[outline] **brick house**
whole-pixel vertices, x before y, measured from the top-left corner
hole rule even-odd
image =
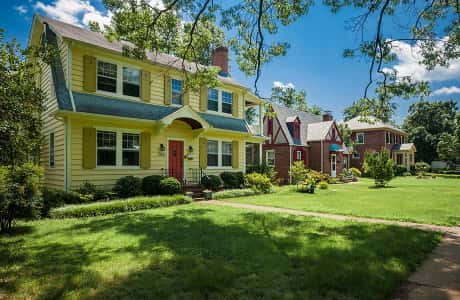
[[[414,163],[416,149],[413,143],[406,143],[407,139],[407,133],[404,131],[388,123],[385,123],[375,117],[371,117],[366,121],[356,117],[344,123],[352,130],[352,138],[355,142],[353,150],[345,157],[349,166],[361,169],[364,161],[364,156],[366,151],[380,151],[384,148],[390,152],[391,156],[397,165],[404,165],[409,170]]]
[[[266,164],[273,166],[277,172],[279,180],[283,183],[289,183],[289,172],[291,165],[296,161],[303,161],[306,167],[328,174],[335,177],[342,172],[342,161],[343,157],[342,148],[343,141],[330,112],[320,116],[294,110],[276,105],[271,105],[272,109],[275,114],[273,118],[264,117],[264,135],[269,138],[263,145],[263,158]]]

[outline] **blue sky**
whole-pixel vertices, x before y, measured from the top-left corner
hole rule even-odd
[[[274,83],[292,84],[298,89],[306,90],[309,104],[315,104],[332,111],[336,119],[341,119],[344,108],[361,97],[368,78],[368,65],[366,61],[345,59],[341,56],[344,48],[356,48],[359,42],[358,35],[345,29],[346,21],[360,12],[349,9],[336,15],[331,14],[327,8],[318,5],[311,8],[309,14],[287,28],[281,28],[276,36],[271,39],[289,42],[291,46],[286,56],[278,58],[264,67],[259,85],[260,94],[265,97],[269,96]],[[109,20],[100,0],[3,0],[0,15],[0,26],[6,30],[6,39],[16,37],[22,44],[26,44],[33,14],[36,12],[83,26],[91,19],[103,23]],[[417,59],[413,54],[416,49],[406,44],[401,44],[396,53],[399,59],[394,67],[402,73],[410,73],[422,80],[429,80],[436,95],[427,98],[431,100],[442,100],[453,99],[460,102],[460,60],[453,61],[449,69],[439,68],[429,73],[417,64]],[[400,124],[406,115],[409,105],[418,99],[406,100],[397,100],[399,107],[393,119]],[[238,70],[237,66],[232,61],[231,66],[232,77],[252,87],[254,78],[248,78]],[[394,28],[387,28],[388,33],[397,33]]]

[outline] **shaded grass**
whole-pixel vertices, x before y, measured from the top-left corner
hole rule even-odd
[[[362,179],[358,184],[344,184],[330,185],[328,190],[321,190],[317,189],[315,195],[298,193],[291,187],[282,187],[278,193],[270,195],[242,197],[229,199],[228,201],[253,204],[288,208],[309,211],[378,218],[430,224],[453,226],[460,224],[460,181],[456,179],[437,178],[433,179],[417,179],[413,177],[399,177],[390,182],[390,186],[383,188],[374,188],[372,180]]]
[[[166,299],[170,298],[189,299],[282,299],[384,299],[389,297],[439,241],[439,234],[407,228],[254,212],[224,207],[204,208],[195,204],[185,206],[165,208],[83,219],[46,220],[27,223],[29,229],[10,236],[0,236],[0,294],[9,298],[64,299]]]

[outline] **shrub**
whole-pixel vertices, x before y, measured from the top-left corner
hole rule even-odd
[[[318,186],[319,188],[325,190],[323,189],[328,189],[329,185],[328,182],[324,181],[320,181],[322,182],[319,182]]]
[[[159,175],[150,175],[152,176],[147,176],[142,179],[142,191],[147,195],[156,195],[160,194],[160,181],[167,177]]]
[[[205,188],[211,190],[216,190],[221,187],[222,183],[222,182],[219,176],[213,175],[206,175],[201,178],[201,185]]]
[[[315,189],[315,184],[311,182],[310,183],[306,182],[297,186],[296,191],[298,192],[305,193],[309,193],[313,194]]]
[[[250,173],[252,174],[247,174],[245,177],[245,185],[254,190],[257,192],[264,193],[268,193],[271,191],[272,187],[271,181],[269,177],[267,175],[263,174],[255,173]]]
[[[417,175],[421,176],[425,176],[426,172],[428,172],[430,169],[430,165],[422,161],[420,162],[416,162],[415,164],[415,168]]]
[[[133,197],[137,196],[142,195],[142,184],[141,179],[133,176],[126,176],[118,179],[114,187],[113,186],[113,190],[117,195],[118,197],[123,198]]]
[[[229,188],[241,188],[244,183],[244,176],[243,172],[224,172],[220,174],[220,178],[221,178],[224,184],[224,187]]]
[[[110,200],[110,194],[105,191],[96,187],[97,186],[89,182],[85,182],[84,184],[80,185],[80,187],[75,191],[84,197],[83,198],[88,201]]]
[[[292,183],[295,184],[304,181],[308,173],[308,171],[305,167],[305,165],[303,161],[297,161],[293,163],[289,171],[289,175],[290,175],[292,179]]]
[[[255,173],[263,174],[269,177],[272,183],[275,183],[276,181],[276,176],[277,174],[273,166],[268,166],[268,165],[264,163],[260,164],[253,165],[249,167],[248,168],[246,174]]]
[[[403,174],[403,173],[407,172],[407,167],[403,165],[396,165],[395,168],[395,175],[398,176],[402,176]]]
[[[412,174],[411,173],[406,171],[406,172],[403,173],[402,176],[412,176]]]
[[[51,209],[55,208],[60,207],[66,204],[79,204],[85,202],[86,198],[80,194],[76,192],[68,192],[61,190],[44,188],[42,192],[43,203],[41,209],[41,216],[48,216]]]
[[[364,167],[365,172],[369,174],[375,181],[375,186],[382,187],[386,185],[394,176],[394,162],[390,157],[389,153],[385,148],[380,152],[366,152],[365,156]]]
[[[363,176],[362,175],[361,171],[358,169],[354,167],[350,168],[350,170],[354,176],[359,177]]]
[[[175,195],[173,196],[141,197],[139,197],[121,200],[116,200],[105,202],[97,202],[89,204],[79,205],[73,205],[52,209],[50,213],[51,217],[56,218],[85,217],[89,217],[105,215],[123,212],[125,212],[169,206],[190,203],[191,199],[183,195]]]
[[[260,193],[251,188],[248,188],[244,189],[240,189],[226,190],[214,193],[213,194],[213,198],[218,200],[219,199],[231,198],[238,197],[248,196],[260,194]]]
[[[41,193],[43,181],[43,169],[40,167],[31,163],[24,163],[24,164],[12,167],[0,167],[0,232],[7,232],[11,230],[14,220],[20,218],[32,218],[37,216],[42,202]]]
[[[181,186],[180,182],[175,178],[173,177],[169,177],[162,179],[159,184],[159,186],[160,194],[165,195],[172,195],[181,193]]]

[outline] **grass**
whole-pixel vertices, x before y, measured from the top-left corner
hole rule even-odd
[[[329,220],[246,211],[233,208],[192,205],[187,205],[81,219],[51,219],[20,224],[14,235],[0,237],[0,298],[25,299],[201,299],[319,299],[388,299],[414,269],[439,242],[439,234],[409,228]]]
[[[228,201],[270,206],[290,208],[299,210],[378,218],[451,226],[460,225],[460,181],[456,179],[439,178],[433,179],[417,179],[413,177],[398,177],[390,182],[390,187],[377,189],[373,187],[373,180],[363,179],[357,184],[344,184],[330,185],[328,190],[316,190],[314,195],[294,192],[292,187],[284,187],[276,194],[257,196],[234,198]]]

